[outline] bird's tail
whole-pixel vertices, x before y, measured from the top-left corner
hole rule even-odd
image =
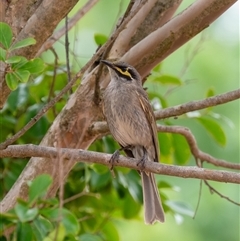
[[[145,223],[148,224],[152,224],[156,221],[164,222],[165,218],[164,217],[164,213],[161,202],[157,186],[155,180],[154,176],[152,173],[146,174],[145,172],[141,172],[142,185],[143,191],[143,197],[145,213]]]

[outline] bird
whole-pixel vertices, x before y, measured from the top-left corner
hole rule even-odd
[[[159,162],[160,157],[159,144],[157,134],[157,128],[153,110],[152,108],[146,92],[142,85],[142,79],[140,75],[134,67],[124,62],[114,62],[107,60],[101,60],[101,63],[107,66],[110,73],[110,81],[103,94],[103,113],[106,119],[110,131],[114,139],[118,142],[121,147],[120,150],[124,150],[127,156],[136,158],[142,166],[140,173],[141,177],[143,193],[144,211],[145,224],[153,224],[157,221],[164,222],[165,220],[164,212],[155,178],[153,173],[144,171],[144,163],[147,161]],[[119,149],[112,156],[111,160],[112,164],[119,157]]]

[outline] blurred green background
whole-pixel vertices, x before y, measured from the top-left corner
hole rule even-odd
[[[238,2],[233,7],[226,12],[214,23],[162,62],[159,68],[161,74],[175,76],[181,80],[181,85],[177,86],[161,85],[153,80],[145,83],[150,92],[154,89],[157,95],[161,95],[166,100],[168,107],[196,100],[204,99],[208,93],[219,94],[239,88],[239,23]],[[239,233],[240,221],[239,207],[220,197],[211,193],[204,183],[200,197],[200,180],[185,179],[163,176],[157,176],[157,181],[165,181],[175,187],[171,189],[163,189],[163,193],[169,200],[187,203],[192,210],[196,211],[199,198],[200,202],[195,219],[189,216],[168,212],[166,216],[166,221],[163,225],[158,223],[152,226],[145,226],[143,219],[143,209],[137,219],[123,219],[113,216],[112,220],[116,227],[121,241],[130,240],[144,241],[149,240],[176,240],[193,241],[212,240],[224,241],[228,240],[235,241],[240,240]],[[76,72],[92,57],[96,50],[97,46],[94,40],[94,34],[101,34],[109,36],[119,18],[126,8],[129,1],[113,0],[101,0],[69,33],[71,54],[71,69]],[[226,145],[219,145],[196,119],[188,115],[181,116],[177,119],[172,118],[166,121],[174,125],[179,125],[189,127],[196,138],[201,150],[208,153],[217,158],[224,159],[231,162],[239,162],[239,100],[209,109],[205,114],[220,124],[226,136]],[[239,185],[210,182],[221,194],[239,202],[240,196]],[[36,144],[40,141],[48,127],[51,119],[48,115],[48,120],[43,118],[39,124],[35,126],[35,132],[29,132],[26,138],[29,142],[30,136]],[[112,152],[118,146],[113,144],[111,139],[106,138],[92,145],[90,149]],[[39,103],[32,106],[28,113],[35,114],[46,100],[46,92],[38,97],[32,95],[30,102],[34,103],[34,99],[39,98]],[[64,38],[53,46],[59,55],[59,63],[64,65],[65,61]],[[53,53],[47,51],[41,55],[45,62],[49,64],[50,68],[54,61]],[[39,90],[37,86],[43,80],[39,77],[31,84],[32,92]],[[78,5],[74,8],[69,17],[73,15],[86,1],[79,1]],[[181,5],[178,12],[184,9],[193,2],[185,0]],[[18,127],[26,121],[23,117],[19,119]],[[193,157],[185,165],[195,165]],[[14,98],[8,100],[8,108],[18,103],[10,103]],[[19,175],[21,169],[17,169],[12,180]],[[59,87],[65,83],[66,79],[62,77],[62,82],[58,83]],[[57,110],[61,109],[64,103],[60,102],[57,106]],[[45,78],[51,79],[52,74],[46,74]],[[205,163],[204,167],[219,169],[206,164]],[[76,177],[79,166],[73,172]],[[67,185],[66,189],[72,185],[70,180]],[[162,160],[167,162],[167,158],[163,155]],[[63,20],[59,27],[65,25]],[[8,188],[13,184],[9,181]],[[161,125],[167,122],[160,121]],[[204,111],[200,114],[205,116]],[[164,142],[159,144],[164,146]],[[14,119],[11,124],[14,125]]]

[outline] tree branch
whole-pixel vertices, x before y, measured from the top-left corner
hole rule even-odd
[[[184,114],[188,112],[199,110],[210,107],[215,106],[222,104],[224,104],[231,101],[236,100],[240,98],[240,89],[238,89],[226,93],[207,98],[203,100],[197,101],[188,102],[188,103],[160,110],[155,112],[155,116],[157,120],[176,116],[178,116]]]
[[[84,16],[90,11],[99,0],[89,0],[82,8],[78,10],[76,14],[71,18],[69,20],[68,26],[68,30],[75,26],[76,23]],[[37,56],[42,55],[40,54],[52,47],[53,44],[62,37],[65,33],[65,26],[64,26],[52,34],[41,47],[38,51],[36,55]]]
[[[59,157],[70,160],[77,160],[81,162],[94,163],[102,164],[110,167],[109,161],[112,155],[110,154],[101,153],[89,151],[64,148],[44,147],[30,144],[28,145],[15,145],[9,146],[4,150],[0,150],[0,157],[17,157],[21,158],[26,157],[41,157],[53,159],[59,158]],[[185,178],[195,178],[205,180],[217,181],[220,182],[240,184],[240,173],[236,173],[232,172],[211,170],[197,167],[189,167],[175,166],[163,164],[152,162],[145,162],[145,170],[157,174],[180,177]],[[127,167],[132,169],[141,170],[141,168],[138,164],[139,160],[122,156],[120,156],[118,161],[115,164],[115,166]]]
[[[220,16],[238,0],[227,0],[223,1],[215,0],[197,0],[189,7],[184,11],[169,21],[160,28],[150,34],[137,44],[130,49],[121,59],[122,60],[136,67],[142,77],[146,77],[154,67],[181,46],[206,28],[212,23]]]
[[[169,1],[161,0],[152,0],[146,2],[142,8],[138,11],[128,23],[123,31],[119,35],[114,43],[112,48],[108,56],[113,59],[124,55],[127,51],[141,40],[150,34],[155,30],[165,24],[173,15],[183,0],[167,0]]]
[[[208,154],[201,151],[198,147],[197,142],[194,136],[189,129],[184,127],[178,126],[164,126],[158,125],[157,128],[159,132],[165,132],[178,134],[183,135],[188,143],[190,150],[192,154],[195,158],[196,160],[200,159],[201,161],[205,161],[212,164],[216,166],[220,166],[226,168],[238,170],[240,170],[240,164],[238,163],[234,163],[228,162],[224,160],[220,160],[215,158]]]

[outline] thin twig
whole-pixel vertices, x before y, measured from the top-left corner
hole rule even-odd
[[[51,84],[48,98],[48,102],[52,99],[50,98],[54,96],[53,91],[56,79],[57,70],[58,66],[58,57],[57,53],[54,48],[50,48],[50,49],[54,56],[54,67],[53,76]]]
[[[158,120],[166,118],[179,116],[184,114],[188,112],[194,111],[202,109],[227,103],[228,102],[236,100],[240,98],[240,89],[237,89],[232,91],[221,94],[211,97],[198,101],[192,101],[185,104],[182,104],[177,106],[171,107],[157,111],[155,112],[155,116]]]
[[[94,197],[99,198],[99,194],[86,192],[87,191],[83,191],[83,192],[77,194],[65,199],[63,202],[65,204],[75,200],[83,196],[90,196]]]
[[[68,83],[70,82],[71,78],[70,68],[69,53],[69,45],[68,30],[68,16],[66,16],[65,19],[65,47],[66,59],[67,75],[68,79]],[[69,92],[70,96],[72,93],[72,89],[70,89]]]
[[[201,196],[202,192],[202,180],[200,181],[199,194],[198,199],[195,211],[193,217],[194,220],[195,218],[200,205]]]
[[[215,193],[222,198],[225,199],[234,204],[240,206],[240,203],[234,201],[228,197],[224,195],[223,195],[214,188],[207,182],[209,181],[204,180],[204,182],[208,187],[211,193]]]
[[[55,58],[54,61],[54,66],[52,82],[51,82],[49,94],[47,103],[48,102],[50,102],[51,98],[54,97],[54,88],[56,80],[57,71],[58,65],[58,56],[54,48],[53,47],[49,49],[52,51],[52,52]],[[53,114],[56,118],[57,115],[55,106],[52,107]]]

